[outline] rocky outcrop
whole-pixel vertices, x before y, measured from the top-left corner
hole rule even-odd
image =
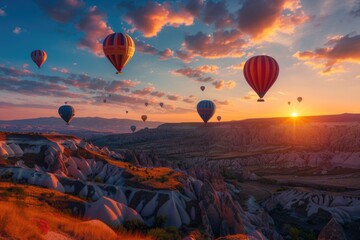
[[[318,237],[318,240],[345,240],[347,239],[343,227],[335,220],[337,219],[332,218],[328,223],[321,231]]]

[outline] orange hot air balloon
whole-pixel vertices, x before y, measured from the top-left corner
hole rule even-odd
[[[105,55],[117,70],[117,74],[122,72],[122,70],[132,57],[134,55],[135,49],[135,44],[133,40],[129,35],[121,33],[114,33],[109,35],[104,39],[103,46],[103,51]]]
[[[275,82],[279,74],[279,66],[275,59],[269,56],[263,55],[258,55],[260,56],[255,56],[247,60],[244,66],[243,72],[246,80],[253,90],[257,93],[259,97],[258,102],[264,102],[263,98],[267,92]]]
[[[142,115],[141,118],[143,121],[144,123],[147,119],[147,115]]]
[[[45,51],[43,50],[35,50],[31,52],[31,57],[32,59],[38,67],[39,69],[46,60],[47,58],[47,55]]]

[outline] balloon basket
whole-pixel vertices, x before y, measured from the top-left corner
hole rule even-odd
[[[261,98],[256,101],[258,102],[265,102],[265,100]]]

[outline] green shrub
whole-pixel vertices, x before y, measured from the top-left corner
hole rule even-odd
[[[299,239],[299,235],[300,233],[299,229],[295,227],[291,227],[289,230],[289,234],[293,240],[297,240]]]

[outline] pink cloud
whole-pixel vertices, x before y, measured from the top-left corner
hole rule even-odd
[[[183,68],[170,72],[173,74],[177,75],[181,75],[186,76],[186,77],[195,79],[196,81],[203,82],[210,82],[215,80],[211,77],[206,77],[202,71],[198,69],[194,69],[190,67],[185,67],[187,68]]]
[[[13,33],[18,35],[18,33],[19,35],[22,31],[21,27],[16,27],[13,29]]]
[[[22,67],[24,68],[28,68],[29,66],[29,64],[23,64]]]
[[[151,93],[155,90],[155,87],[149,86],[151,87],[147,87],[140,90],[136,90],[132,92],[132,93],[136,95],[143,96],[147,95]]]
[[[218,66],[214,65],[202,65],[204,66],[200,66],[195,69],[198,70],[204,73],[209,73],[216,74],[219,68]]]
[[[1,8],[0,9],[0,16],[6,16],[6,12]]]
[[[185,25],[187,26],[192,25],[194,19],[191,13],[185,9],[181,8],[176,11],[172,10],[169,4],[163,2],[163,4],[151,1],[146,1],[145,6],[136,6],[133,2],[129,2],[126,4],[122,4],[118,6],[128,8],[128,12],[125,18],[128,24],[132,25],[135,29],[141,31],[144,37],[152,37],[156,36],[162,29],[165,26],[179,27],[181,25]]]
[[[230,80],[225,83],[225,87],[229,89],[233,89],[236,85],[236,82],[234,80]]]
[[[152,91],[154,92],[150,93],[150,95],[160,98],[164,96],[166,94],[164,92],[158,91]]]
[[[109,34],[113,32],[104,19],[107,18],[105,14],[98,10],[96,6],[94,6],[89,8],[88,12],[81,18],[80,22],[76,25],[77,29],[84,33],[84,36],[80,40],[78,44],[78,48],[83,50],[87,49],[94,54],[98,56],[104,56],[102,48],[102,40]]]
[[[214,99],[213,101],[218,105],[229,105],[230,104],[228,100],[221,101],[221,100]]]
[[[225,84],[225,81],[223,80],[218,80],[212,83],[215,87],[215,88],[219,90],[224,88]]]
[[[51,70],[55,72],[58,72],[66,74],[69,73],[68,69],[64,68],[59,69],[55,67],[52,67]]]
[[[190,95],[188,98],[184,98],[183,101],[183,102],[190,103],[194,103],[197,99],[194,95]]]

